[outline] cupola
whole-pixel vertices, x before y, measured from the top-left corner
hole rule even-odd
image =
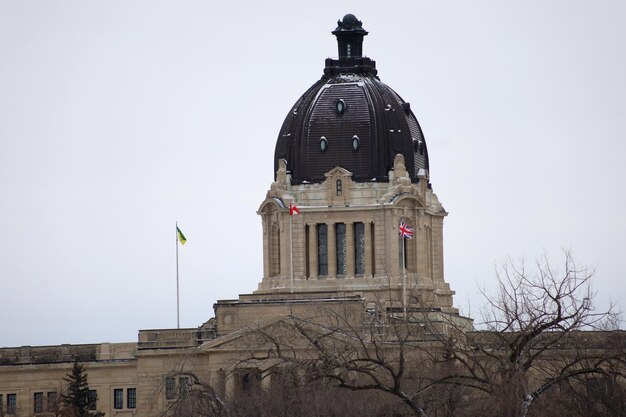
[[[274,174],[278,169],[280,160],[286,160],[286,169],[291,175],[291,184],[318,183],[325,181],[324,174],[337,165],[353,173],[352,179],[357,182],[388,182],[396,154],[403,154],[407,171],[412,182],[418,182],[418,174],[429,177],[428,153],[422,129],[410,106],[392,89],[381,81],[377,75],[376,62],[363,54],[363,39],[368,33],[354,15],[348,14],[337,23],[337,28],[331,33],[337,37],[339,57],[326,59],[323,76],[302,95],[290,109],[278,135],[274,160]]]

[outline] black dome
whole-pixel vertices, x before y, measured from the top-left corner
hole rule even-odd
[[[403,154],[406,167],[413,182],[417,182],[417,176],[420,169],[428,170],[428,154],[422,131],[409,105],[394,91],[378,79],[374,61],[361,55],[363,36],[368,35],[354,15],[346,15],[333,33],[338,37],[339,59],[327,59],[323,77],[306,91],[289,112],[281,128],[275,149],[274,172],[278,169],[278,161],[284,158],[287,162],[287,170],[291,172],[292,183],[321,182],[325,180],[324,174],[336,166],[340,166],[352,172],[354,181],[388,181],[388,173],[393,166],[393,158],[399,153]]]

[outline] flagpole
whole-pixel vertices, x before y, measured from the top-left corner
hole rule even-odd
[[[175,236],[176,240],[176,294],[177,316],[177,328],[180,329],[179,303],[179,273],[178,250],[178,240],[179,242],[178,234],[178,230],[177,221],[176,224]]]
[[[404,309],[405,321],[406,319],[407,310],[406,287],[406,275],[405,254],[405,237],[403,236],[401,237],[402,241],[402,266],[403,272],[402,270],[403,276],[403,301]]]
[[[289,215],[290,221],[290,264],[291,286],[291,291],[289,292],[293,293],[294,285],[293,261],[293,224],[292,220],[293,216],[290,212],[290,217]]]

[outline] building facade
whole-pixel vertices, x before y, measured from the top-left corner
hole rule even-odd
[[[368,33],[354,15],[345,15],[333,32],[338,42],[338,59],[326,59],[323,76],[290,108],[277,137],[274,161],[275,178],[257,212],[263,224],[263,275],[257,290],[233,300],[220,300],[214,305],[215,316],[197,328],[140,330],[137,343],[0,348],[0,415],[34,416],[55,413],[65,377],[76,360],[85,366],[93,394],[93,408],[110,415],[149,416],[161,414],[199,378],[221,395],[230,399],[248,386],[250,375],[235,370],[243,354],[256,348],[245,335],[290,316],[323,319],[321,311],[340,312],[354,318],[364,311],[374,314],[380,310],[429,315],[470,330],[471,320],[460,316],[452,301],[453,292],[444,277],[443,246],[443,222],[447,213],[432,190],[427,146],[421,127],[409,104],[379,79],[375,61],[363,55],[363,39]]]

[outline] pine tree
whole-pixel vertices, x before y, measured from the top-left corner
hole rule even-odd
[[[75,362],[71,371],[64,379],[67,385],[61,396],[61,401],[64,411],[64,415],[68,415],[74,417],[97,417],[105,415],[99,412],[93,413],[89,413],[89,393],[90,391],[87,380],[87,375],[84,366]]]

